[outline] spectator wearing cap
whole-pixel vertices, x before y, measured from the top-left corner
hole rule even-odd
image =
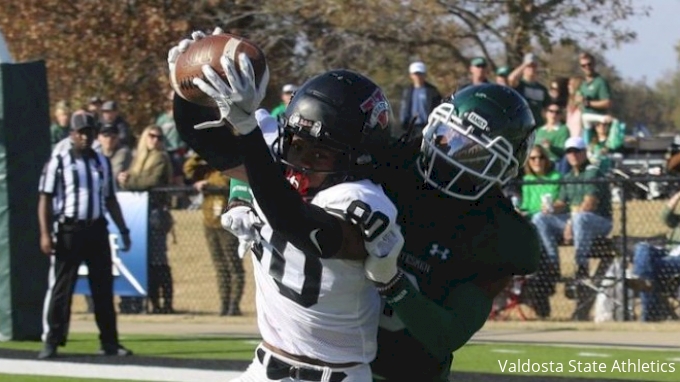
[[[525,56],[522,64],[513,70],[508,77],[509,85],[519,92],[528,102],[538,127],[544,125],[543,111],[548,105],[550,100],[550,96],[547,88],[537,81],[538,59],[532,52],[525,55]]]
[[[119,131],[119,139],[121,144],[128,147],[131,147],[133,143],[130,126],[120,114],[118,108],[116,101],[109,100],[109,101],[104,102],[101,108],[101,115],[100,124],[110,123],[116,125]]]
[[[69,121],[71,116],[70,110],[66,101],[59,101],[55,106],[54,116],[55,120],[50,127],[51,145],[53,149],[60,141],[69,137],[70,131]]]
[[[612,220],[611,197],[607,183],[592,183],[594,179],[602,178],[603,174],[598,167],[589,163],[586,151],[586,144],[581,137],[570,137],[565,144],[567,160],[572,170],[564,176],[564,181],[583,183],[566,183],[561,186],[557,199],[550,205],[544,205],[541,212],[534,215],[532,222],[536,227],[548,257],[554,262],[554,266],[559,267],[558,243],[561,236],[566,244],[573,242],[575,249],[575,258],[578,266],[577,277],[586,277],[588,273],[588,256],[595,238],[608,236],[612,228]]]
[[[501,66],[503,67],[499,67],[496,71],[496,80],[495,78],[496,83],[502,85],[507,86],[509,85],[508,81],[508,77],[510,73],[510,68],[507,66]]]
[[[88,99],[87,111],[91,113],[95,118],[95,119],[99,125],[101,112],[101,108],[103,103],[102,99],[98,96],[93,96]]]
[[[285,110],[290,102],[294,93],[297,89],[297,86],[292,84],[287,84],[282,87],[281,98],[282,102],[276,107],[272,110],[271,115],[276,118],[277,118],[285,112]]]
[[[71,116],[70,129],[71,149],[58,152],[52,156],[44,168],[39,185],[38,213],[40,229],[40,249],[45,255],[50,256],[50,266],[48,288],[45,300],[43,316],[44,328],[43,338],[44,346],[37,357],[44,359],[56,356],[58,346],[64,346],[67,338],[73,289],[77,280],[80,263],[85,262],[88,267],[88,280],[94,302],[94,315],[100,334],[99,338],[101,343],[100,354],[115,356],[131,355],[130,351],[119,344],[113,297],[113,284],[111,252],[107,220],[104,215],[107,211],[120,231],[122,242],[121,249],[126,252],[131,245],[129,232],[117,200],[109,159],[91,149],[95,134],[95,120],[93,115],[84,111],[78,111]]]
[[[100,145],[96,151],[98,151],[109,159],[111,163],[113,178],[117,179],[118,175],[129,168],[132,160],[131,150],[127,147],[120,144],[119,137],[119,131],[116,125],[108,123],[101,125],[97,139]]]
[[[73,141],[71,138],[70,134],[59,141],[53,146],[51,155],[53,156],[64,151],[72,150],[73,145]],[[100,148],[100,143],[98,140],[94,140],[91,147],[93,150],[98,151]],[[99,128],[99,126],[96,119],[92,113],[87,113],[94,119],[95,129],[95,134],[97,134],[96,132]],[[72,114],[71,118],[73,118],[73,115],[81,113],[86,113],[87,111],[81,109],[76,111]]]
[[[469,86],[474,85],[478,85],[484,83],[489,83],[487,72],[488,63],[484,57],[474,57],[470,62],[469,70],[470,76],[470,82],[466,83],[458,88],[458,91]]]
[[[413,125],[417,133],[427,124],[428,115],[435,107],[441,103],[441,95],[437,88],[426,80],[426,66],[422,61],[417,61],[410,64],[409,69],[410,77],[412,84],[403,90],[401,101],[400,117],[400,121],[402,129],[407,129]]]

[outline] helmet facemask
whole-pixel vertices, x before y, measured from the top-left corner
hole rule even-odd
[[[298,127],[293,127],[284,124],[279,130],[279,135],[273,144],[273,150],[277,161],[285,166],[285,176],[300,194],[307,199],[313,198],[319,191],[344,182],[363,178],[370,165],[371,157],[357,152],[348,146],[329,140],[318,139],[309,134],[306,130]],[[288,159],[294,136],[298,136],[307,141],[311,141],[324,149],[335,153],[335,161],[332,169],[328,170],[294,164]],[[326,174],[325,180],[318,187],[310,188],[309,183],[310,174]]]
[[[518,163],[513,154],[513,145],[502,136],[491,138],[485,134],[486,120],[473,112],[465,113],[463,119],[455,114],[455,106],[450,103],[442,103],[430,115],[427,126],[423,130],[423,136],[420,158],[417,162],[417,168],[426,183],[446,194],[463,200],[477,200],[496,184],[503,185],[517,175]]]

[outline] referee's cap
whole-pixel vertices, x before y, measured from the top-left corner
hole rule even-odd
[[[86,128],[96,128],[96,122],[94,116],[90,113],[83,111],[78,111],[72,114],[70,125],[71,129],[75,131],[80,130]]]

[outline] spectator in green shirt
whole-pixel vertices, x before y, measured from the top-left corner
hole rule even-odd
[[[579,62],[586,79],[581,84],[578,91],[580,96],[578,99],[581,109],[583,115],[592,114],[604,115],[608,113],[612,106],[611,99],[611,91],[608,82],[595,70],[596,64],[595,58],[589,53],[581,53],[579,56]]]
[[[297,90],[297,86],[291,84],[287,84],[282,87],[281,98],[282,102],[270,112],[272,116],[278,119],[279,115],[283,114],[291,99],[293,94]]]
[[[585,277],[588,273],[588,256],[595,238],[608,236],[612,228],[611,194],[607,183],[568,183],[562,185],[559,193],[551,208],[544,206],[540,213],[535,214],[532,220],[538,231],[548,256],[559,267],[558,246],[559,238],[563,237],[565,243],[570,243],[573,239],[576,261],[578,266],[577,277]],[[597,166],[592,165],[588,162],[585,143],[581,137],[571,137],[565,142],[566,157],[572,169],[564,178],[565,181],[589,181],[604,176]]]
[[[70,129],[69,125],[71,113],[66,101],[59,101],[55,106],[55,110],[54,114],[55,120],[50,127],[50,132],[51,146],[54,150],[55,145],[62,140],[68,137],[70,133]]]
[[[552,184],[526,184],[526,183],[538,181],[557,181],[562,178],[561,174],[555,170],[554,164],[548,157],[547,150],[540,145],[535,145],[532,149],[524,168],[524,173],[522,189],[522,202],[520,208],[521,213],[525,216],[531,218],[534,214],[539,213],[542,209],[544,195],[550,195],[550,200],[553,201],[557,199],[560,187],[558,183]]]
[[[570,134],[566,125],[561,122],[561,107],[556,103],[551,103],[546,110],[545,115],[545,125],[541,126],[536,132],[535,142],[547,149],[550,161],[557,162],[564,156],[564,145]]]
[[[598,166],[603,173],[607,173],[612,168],[612,162],[609,154],[615,152],[621,148],[624,142],[625,134],[625,125],[619,121],[608,116],[595,123],[595,128],[584,130],[584,139],[588,144],[588,158],[591,163]]]

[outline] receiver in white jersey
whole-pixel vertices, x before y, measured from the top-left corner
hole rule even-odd
[[[363,261],[335,259],[325,259],[305,254],[276,234],[265,220],[255,200],[255,209],[266,224],[260,231],[260,242],[253,247],[253,260],[256,285],[256,303],[259,329],[265,342],[291,354],[304,356],[335,364],[354,362],[368,363],[375,357],[377,345],[376,341],[380,307],[380,299],[373,283],[365,277]],[[378,256],[384,255],[395,245],[400,245],[401,232],[396,222],[397,209],[379,186],[369,180],[342,183],[325,189],[314,196],[310,202],[337,216],[360,216],[375,215],[387,220],[387,228],[372,239],[370,243],[381,242],[386,244],[378,246],[367,243],[367,251],[379,251]]]

